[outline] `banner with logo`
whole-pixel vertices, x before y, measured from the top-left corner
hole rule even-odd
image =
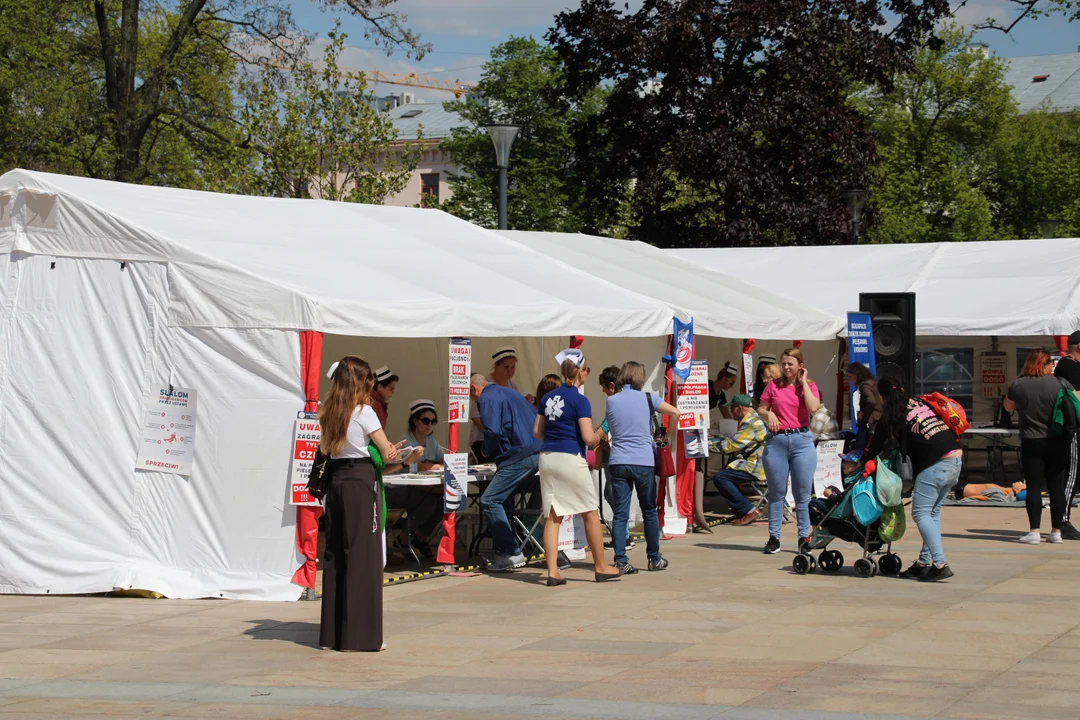
[[[450,338],[449,343],[449,403],[447,417],[447,421],[451,423],[465,423],[469,422],[470,402],[471,356],[472,352],[471,340],[466,338]]]
[[[189,389],[166,386],[157,386],[150,389],[143,415],[142,434],[137,461],[136,469],[190,476],[193,462],[197,407],[197,391]]]
[[[664,362],[672,365],[672,372],[677,381],[686,382],[690,374],[694,355],[694,339],[693,318],[688,323],[684,323],[677,318],[673,318],[673,355],[663,357]]]
[[[848,363],[862,363],[876,378],[876,365],[871,317],[868,313],[848,312],[847,317],[847,347]],[[857,389],[854,385],[850,387],[851,428],[857,427],[857,416],[858,406]]]
[[[468,453],[456,453],[444,455],[443,487],[444,491],[444,514],[454,514],[463,512],[466,506],[468,479]]]
[[[309,495],[307,491],[308,479],[321,438],[321,430],[317,413],[298,412],[294,427],[293,451],[289,474],[290,490],[290,505],[320,506],[319,501]]]
[[[680,413],[678,429],[685,430],[707,428],[709,417],[709,378],[707,360],[693,360],[687,377],[684,381],[677,383],[677,408]]]

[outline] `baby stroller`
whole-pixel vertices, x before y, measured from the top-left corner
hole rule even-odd
[[[863,478],[862,471],[851,474],[843,479],[843,493],[830,499],[835,500],[825,512],[811,510],[813,526],[807,543],[793,561],[792,568],[798,574],[806,574],[820,567],[822,571],[831,573],[838,572],[844,565],[844,557],[840,551],[827,549],[828,545],[835,539],[860,545],[862,556],[854,562],[854,572],[858,577],[867,578],[877,575],[896,576],[902,569],[902,559],[891,550],[891,543],[880,539],[879,531],[881,519],[865,526],[857,520],[852,505],[853,488]],[[905,496],[911,492],[906,483],[903,492]],[[811,552],[822,549],[816,560]]]

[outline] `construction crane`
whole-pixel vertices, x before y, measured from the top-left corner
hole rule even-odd
[[[453,80],[444,80],[430,77],[420,76],[415,73],[404,74],[383,72],[378,70],[361,70],[344,66],[338,66],[343,71],[363,74],[369,83],[379,83],[406,86],[414,88],[442,91],[453,93],[458,100],[464,95],[474,92],[475,84]],[[255,60],[248,59],[249,63],[267,65],[276,69],[287,71],[293,69],[286,65],[273,60],[263,59]],[[315,62],[314,66],[319,67],[321,63]]]

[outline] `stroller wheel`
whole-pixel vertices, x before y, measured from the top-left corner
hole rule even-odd
[[[902,569],[902,562],[900,557],[892,552],[883,556],[878,563],[881,574],[888,576],[896,576]]]
[[[840,551],[832,551],[832,561],[835,566],[834,570],[839,571],[844,565],[844,557]]]
[[[792,563],[792,567],[795,573],[802,575],[808,573],[811,569],[811,563],[813,560],[810,556],[802,554],[797,554]]]
[[[866,558],[860,558],[854,562],[854,570],[857,577],[866,578],[872,577],[876,570],[876,565],[870,560]]]

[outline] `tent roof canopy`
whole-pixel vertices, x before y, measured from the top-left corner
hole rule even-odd
[[[585,335],[603,337],[649,337],[670,333],[672,314],[688,315],[684,310],[598,278],[568,264],[439,211],[321,201],[240,196],[127,184],[18,170],[0,176],[0,252],[166,263],[170,277],[170,324],[191,327],[278,328],[378,337],[515,336]]]
[[[1056,239],[886,245],[692,249],[668,251],[697,265],[717,269],[751,268],[750,281],[774,288],[794,288],[814,305],[840,318],[859,307],[859,292],[916,292],[916,328],[919,335],[969,336],[974,335],[1045,336],[1067,334],[1080,328],[1080,239]]]
[[[659,301],[686,308],[695,320],[695,332],[707,336],[733,338],[826,340],[836,337],[843,329],[844,323],[834,315],[817,310],[803,302],[781,296],[730,275],[701,267],[641,242],[619,240],[582,234],[508,231],[501,234],[526,246],[551,256],[560,258],[589,273],[655,298]]]

